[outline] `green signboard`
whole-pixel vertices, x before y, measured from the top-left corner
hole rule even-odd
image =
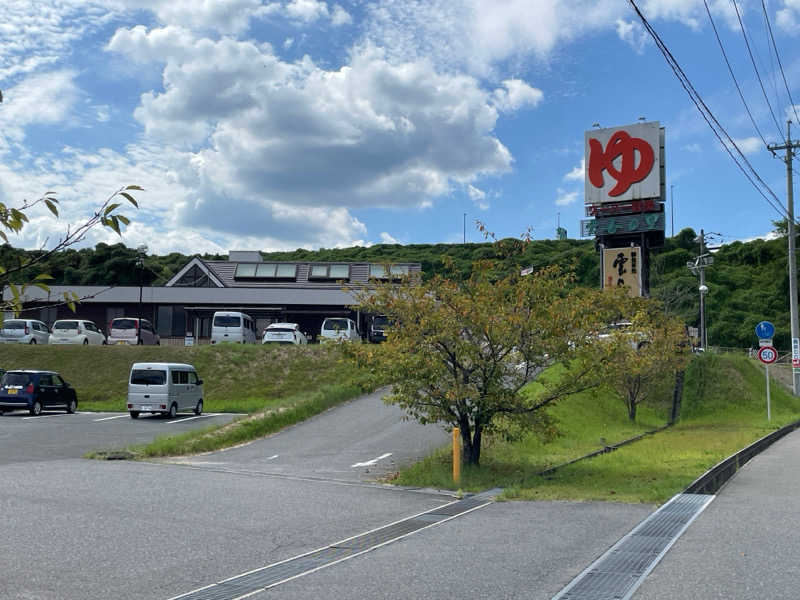
[[[642,232],[665,231],[665,212],[653,212],[600,218],[581,221],[581,237],[616,235],[623,235]]]

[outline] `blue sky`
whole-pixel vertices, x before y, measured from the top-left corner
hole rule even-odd
[[[481,221],[498,237],[518,237],[530,229],[535,239],[554,238],[557,220],[576,238],[584,211],[583,134],[597,123],[604,127],[634,123],[641,117],[665,126],[668,199],[674,198],[674,227],[719,232],[726,241],[767,235],[778,216],[728,156],[679,83],[626,0],[338,0],[8,0],[0,6],[0,81],[0,200],[13,207],[53,190],[63,203],[59,221],[33,209],[30,224],[13,243],[28,248],[50,246],[121,185],[136,184],[146,189],[122,239],[128,246],[148,245],[152,253],[226,252],[231,249],[281,250],[393,243],[461,242],[465,219],[467,241],[481,241],[474,222]],[[785,203],[785,164],[771,156],[748,116],[723,59],[702,0],[642,0],[638,3],[708,106],[771,190]],[[708,0],[709,8],[750,111],[766,143],[782,143],[786,120],[795,114],[768,38],[761,0]],[[764,0],[792,99],[800,100],[800,0]],[[739,8],[766,96],[761,89],[734,9]],[[119,241],[114,234],[96,229],[82,244]],[[667,235],[672,229],[672,202],[667,205]]]

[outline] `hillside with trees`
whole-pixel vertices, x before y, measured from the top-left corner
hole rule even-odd
[[[709,288],[706,303],[709,344],[716,346],[746,348],[755,345],[754,327],[761,320],[771,320],[776,326],[775,344],[782,352],[790,349],[787,245],[785,237],[727,244],[714,251],[714,264],[706,270],[706,282]],[[492,259],[500,276],[529,266],[537,270],[552,265],[574,270],[578,286],[595,287],[599,281],[599,257],[591,240],[537,240],[525,242],[513,238],[494,242],[460,244],[384,244],[362,247],[262,253],[264,259],[277,261],[420,262],[426,280],[436,274],[462,280],[468,278],[476,261]],[[137,251],[122,244],[109,245],[102,243],[93,248],[71,249],[56,253],[21,275],[24,280],[31,280],[40,273],[49,273],[56,285],[140,285],[162,285],[193,257],[177,253],[161,256],[147,255],[141,269],[137,265]],[[678,316],[688,325],[697,326],[699,321],[698,280],[685,266],[698,255],[698,247],[693,229],[685,229],[666,241],[664,247],[653,252],[651,264],[651,294],[662,301],[667,312]],[[38,252],[20,250],[6,244],[0,247],[0,263],[8,267],[24,263]],[[226,260],[227,255],[195,255],[208,260]]]

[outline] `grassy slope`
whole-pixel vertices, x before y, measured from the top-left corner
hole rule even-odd
[[[286,396],[314,392],[324,387],[355,383],[366,388],[370,387],[366,374],[359,372],[347,362],[342,361],[336,346],[320,346],[290,347],[228,344],[221,346],[204,345],[193,347],[161,346],[134,347],[120,346],[98,347],[68,346],[28,346],[0,345],[0,366],[7,368],[51,369],[60,372],[77,390],[80,410],[124,411],[129,370],[133,362],[183,362],[193,364],[204,381],[204,409],[209,412],[254,412],[280,404]]]
[[[772,384],[772,422],[766,422],[764,370],[742,356],[697,356],[687,372],[681,422],[674,427],[614,452],[568,466],[547,477],[537,475],[546,467],[600,448],[600,437],[612,443],[637,432],[664,423],[665,407],[644,413],[635,427],[628,426],[621,401],[608,392],[596,392],[564,401],[552,412],[560,420],[563,436],[546,443],[531,437],[514,444],[495,442],[486,447],[481,469],[463,472],[461,487],[472,491],[495,486],[506,487],[506,498],[535,499],[611,500],[634,502],[662,502],[681,490],[703,472],[724,458],[780,426],[800,418],[800,402],[776,383]],[[451,488],[449,452],[441,452],[401,474],[396,483]]]

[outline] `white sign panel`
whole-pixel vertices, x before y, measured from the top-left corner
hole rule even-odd
[[[660,122],[654,121],[604,129],[589,130],[585,134],[585,204],[599,204],[662,197],[662,178],[660,143]]]

